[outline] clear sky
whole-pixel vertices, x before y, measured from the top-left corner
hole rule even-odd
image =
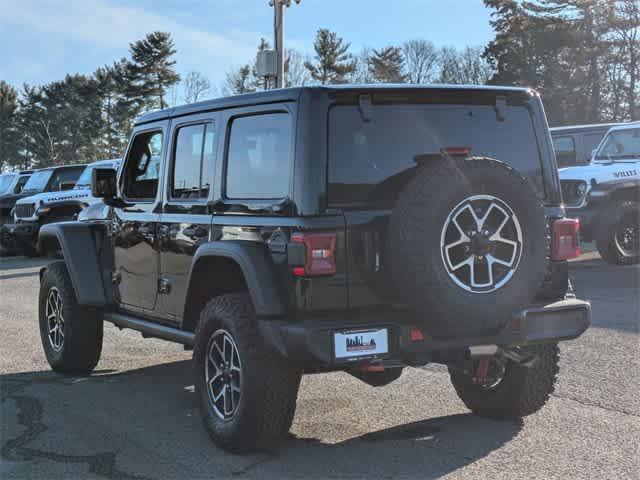
[[[98,67],[126,55],[129,43],[154,30],[168,31],[173,34],[177,50],[177,70],[182,73],[195,69],[202,72],[216,85],[220,85],[229,67],[252,61],[260,37],[272,38],[273,13],[266,0],[0,0],[0,78],[16,86],[25,82],[36,84],[63,78],[66,73],[91,73]],[[426,38],[439,47],[449,45],[458,47],[483,45],[494,36],[489,23],[490,11],[484,7],[482,0],[303,0],[299,6],[293,3],[285,14],[285,46],[311,52],[314,35],[318,28],[330,28],[351,43],[355,52],[365,45],[376,48],[414,38]]]

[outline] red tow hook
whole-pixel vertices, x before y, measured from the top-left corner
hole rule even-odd
[[[481,385],[485,385],[487,380],[487,376],[492,356],[483,356],[479,358],[475,376],[475,383]]]

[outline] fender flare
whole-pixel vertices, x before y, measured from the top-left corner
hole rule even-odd
[[[285,315],[285,308],[281,289],[271,260],[263,243],[243,240],[229,240],[227,241],[215,241],[204,243],[196,250],[189,273],[188,282],[188,292],[191,288],[192,275],[199,261],[213,257],[222,257],[234,261],[239,267],[244,277],[257,317],[280,317]]]
[[[85,306],[105,307],[106,297],[95,243],[90,225],[78,222],[60,222],[43,225],[40,229],[38,237],[38,246],[39,250],[48,242],[55,238],[61,247],[64,259],[74,290],[78,304]],[[44,268],[40,274],[41,278]]]

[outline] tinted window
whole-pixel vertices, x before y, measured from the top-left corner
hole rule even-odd
[[[5,194],[11,185],[15,176],[15,174],[6,174],[4,175],[0,175],[0,194]]]
[[[46,186],[52,174],[53,170],[48,169],[35,172],[31,175],[29,179],[25,185],[22,192],[24,193],[27,192],[42,192]]]
[[[591,159],[592,153],[598,146],[604,136],[604,131],[603,133],[593,134],[588,134],[584,135],[583,139],[585,156],[586,156],[586,161],[589,161]]]
[[[616,130],[608,134],[604,141],[602,146],[597,153],[596,159],[621,160],[640,158],[640,129],[634,128],[635,129]]]
[[[153,200],[156,196],[161,165],[162,147],[162,132],[146,132],[136,136],[126,161],[124,187],[125,196],[131,198],[145,200]]]
[[[560,137],[553,137],[554,150],[558,153],[566,154],[569,153],[575,153],[575,145],[574,138],[570,136],[564,136]]]
[[[202,155],[205,125],[194,125],[180,128],[177,132],[173,169],[174,167],[171,197],[178,199],[198,198],[201,196],[200,189],[200,182]]]
[[[396,104],[372,106],[371,120],[365,123],[357,106],[341,106],[332,108],[330,114],[330,131],[329,202],[333,204],[373,203],[386,208],[392,205],[399,190],[417,165],[416,156],[423,158],[429,155],[439,155],[441,149],[449,147],[471,147],[471,155],[492,157],[509,163],[523,175],[528,178],[541,195],[543,191],[541,167],[532,121],[526,107],[509,106],[506,112],[506,121],[498,122],[494,106],[472,105],[426,105]]]
[[[62,183],[70,182],[75,184],[85,167],[74,167],[72,168],[59,169],[55,170],[48,187],[50,191],[58,191]]]
[[[19,179],[14,189],[14,193],[17,194],[21,193],[25,185],[29,179],[31,175],[24,175],[19,178]]]
[[[282,198],[288,196],[289,190],[291,163],[291,122],[287,113],[278,113],[238,118],[233,120],[228,148],[227,165],[226,193],[228,198],[248,199],[253,198],[261,199],[274,198]]]
[[[209,124],[185,126],[178,130],[175,150],[173,180],[171,196],[176,199],[207,198],[212,181],[214,144],[214,134],[213,125]]]

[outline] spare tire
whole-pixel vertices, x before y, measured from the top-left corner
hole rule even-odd
[[[545,273],[545,218],[542,203],[531,184],[506,163],[488,158],[449,158],[431,161],[421,166],[416,175],[400,192],[390,220],[388,257],[394,285],[399,286],[397,294],[415,309],[424,321],[427,332],[434,337],[444,338],[490,334],[502,328],[513,314],[531,302],[543,282]]]

